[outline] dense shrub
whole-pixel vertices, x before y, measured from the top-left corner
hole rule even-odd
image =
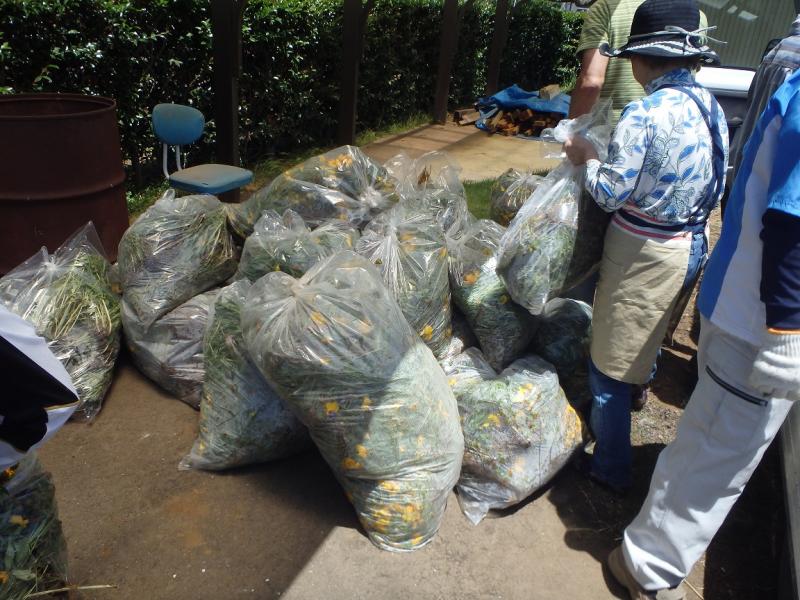
[[[105,95],[117,99],[123,151],[133,170],[153,161],[157,148],[150,129],[150,112],[155,103],[169,101],[192,104],[212,116],[210,1],[201,0],[0,0],[0,92],[63,91]],[[330,143],[335,132],[338,109],[342,0],[250,0],[245,11],[242,43],[243,65],[240,87],[242,153],[248,159],[292,147]],[[367,24],[358,111],[360,129],[376,128],[431,109],[438,59],[442,0],[377,0]],[[569,78],[576,65],[574,51],[580,17],[560,10],[557,4],[543,0],[519,0],[513,10],[509,38],[501,71],[501,85],[516,83],[529,88]],[[450,106],[469,104],[484,92],[488,51],[493,29],[494,3],[490,0],[466,0],[462,3],[460,37],[451,86]],[[208,159],[214,136],[213,121],[207,126],[205,140],[194,149],[195,155]]]

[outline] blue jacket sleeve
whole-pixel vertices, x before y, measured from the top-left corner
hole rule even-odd
[[[768,205],[762,220],[763,261],[762,266],[761,297],[766,307],[767,327],[779,330],[800,331],[800,160],[797,155],[800,144],[800,95],[795,94],[786,105],[781,126],[778,134],[777,147],[783,149],[775,154],[768,191]]]
[[[775,209],[769,209],[764,213],[761,237],[763,244],[761,298],[766,308],[766,324],[768,328],[784,331],[800,331],[800,217],[795,216]]]

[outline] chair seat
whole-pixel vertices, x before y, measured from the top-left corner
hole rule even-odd
[[[230,165],[214,164],[202,164],[171,173],[169,180],[172,187],[190,192],[210,194],[218,194],[238,188],[251,182],[254,174],[248,170]]]

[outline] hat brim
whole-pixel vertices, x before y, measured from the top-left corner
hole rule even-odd
[[[715,65],[720,63],[719,57],[709,46],[696,47],[677,41],[650,39],[627,44],[618,49],[612,48],[606,41],[600,45],[599,51],[602,55],[612,58],[629,58],[635,54],[669,59],[699,57],[704,63]]]

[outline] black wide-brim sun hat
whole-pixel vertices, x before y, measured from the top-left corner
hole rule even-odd
[[[599,49],[601,54],[613,58],[628,58],[636,54],[660,58],[686,58],[697,57],[706,64],[719,64],[720,60],[717,54],[705,44],[705,30],[699,29],[700,21],[700,13],[696,0],[646,0],[635,12],[628,40],[626,44],[620,48],[611,48],[608,43],[602,43]]]

